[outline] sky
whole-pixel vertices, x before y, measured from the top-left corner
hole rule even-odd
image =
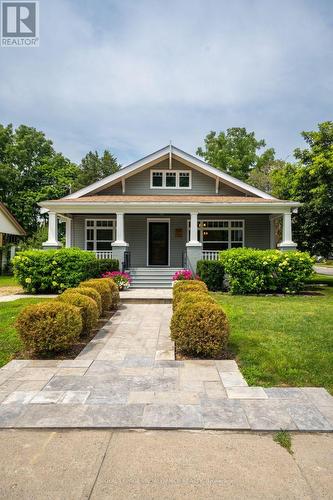
[[[314,130],[318,123],[333,118],[333,1],[315,0],[177,0],[40,0],[40,46],[36,48],[0,48],[0,123],[27,124],[43,131],[54,143],[55,148],[76,163],[90,150],[111,149],[123,166],[164,146],[171,140],[174,145],[192,154],[202,145],[206,134],[211,130],[221,131],[231,127],[244,127],[275,149],[277,158],[292,160],[294,147],[305,145],[299,133],[303,130]]]

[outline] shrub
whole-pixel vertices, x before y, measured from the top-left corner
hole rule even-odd
[[[58,301],[59,300],[66,303],[71,304],[79,308],[82,320],[82,334],[88,335],[97,325],[99,316],[98,307],[94,299],[76,292],[71,289],[69,289],[58,297]]]
[[[74,248],[66,248],[58,250],[32,250],[20,252],[13,258],[14,273],[24,290],[30,293],[58,293],[68,288],[75,287],[82,281],[95,276],[97,259],[94,253]]]
[[[195,280],[187,281],[178,281],[174,284],[173,291],[173,310],[177,306],[183,295],[193,291],[204,292],[208,292],[207,287],[205,283],[201,281]]]
[[[171,324],[171,337],[176,343],[177,348],[181,350],[184,354],[204,356],[205,357],[216,357],[221,354],[227,343],[229,330],[226,316],[221,307],[216,304],[211,304],[206,301],[202,301],[191,304],[185,302],[180,304],[176,309],[172,317]]]
[[[101,296],[102,308],[102,312],[105,312],[110,310],[111,306],[111,295],[110,288],[109,284],[104,281],[101,279],[90,279],[92,280],[85,281],[79,284],[79,287],[83,287],[86,288],[86,287],[95,289],[100,295]]]
[[[283,252],[276,250],[259,250],[247,248],[240,248],[220,252],[220,259],[225,269],[231,293],[235,294],[284,292],[285,293],[295,293],[303,289],[305,283],[313,273],[313,259],[306,253],[295,251]]]
[[[205,282],[209,290],[214,291],[220,291],[224,289],[224,279],[225,271],[222,262],[216,261],[201,260],[197,262],[197,273],[200,279]]]
[[[107,272],[102,275],[102,278],[108,278],[113,280],[116,284],[118,288],[118,290],[122,290],[128,288],[129,288],[130,284],[132,281],[130,274],[123,272],[125,273],[118,271],[115,271],[111,272]]]
[[[187,293],[183,293],[175,298],[174,297],[173,304],[173,309],[175,309],[179,304],[183,305],[184,304],[194,304],[198,302],[200,302],[215,303],[214,299],[206,292],[198,290],[194,291],[188,291]]]
[[[99,259],[97,262],[97,271],[96,277],[100,277],[102,275],[107,272],[119,271],[119,264],[118,260],[114,259]]]
[[[113,280],[114,279],[106,278],[100,278],[99,280],[108,284],[111,294],[111,309],[115,309],[118,307],[120,300],[120,296],[118,287],[116,284]]]
[[[100,316],[102,312],[102,305],[101,296],[99,292],[93,288],[89,287],[83,287],[80,286],[72,289],[67,290],[70,291],[74,291],[83,295],[91,298],[95,301],[98,308],[99,317]]]
[[[54,300],[49,302],[31,305],[28,306],[22,310],[17,319],[16,326],[21,339],[26,349],[40,355],[46,355],[54,352],[66,350],[74,343],[78,340],[82,327],[82,321],[79,309],[75,306]]]

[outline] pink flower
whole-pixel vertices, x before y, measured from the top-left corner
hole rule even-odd
[[[195,279],[191,271],[187,269],[183,269],[185,270],[176,271],[173,276],[172,279],[173,281],[182,280],[191,280]]]

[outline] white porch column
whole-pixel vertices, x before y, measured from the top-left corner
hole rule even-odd
[[[72,219],[68,218],[67,218],[65,222],[66,226],[65,234],[66,242],[66,248],[70,248],[72,245]]]
[[[198,212],[191,212],[190,229],[190,242],[186,243],[187,251],[187,256],[188,266],[193,273],[196,273],[197,262],[202,259],[202,243],[198,241]]]
[[[128,251],[129,244],[124,240],[124,212],[116,212],[116,240],[112,244],[112,258],[118,260],[120,270],[122,270],[124,261],[124,255],[126,251]]]
[[[61,245],[59,241],[58,240],[58,225],[57,214],[54,212],[49,212],[48,236],[48,240],[42,244],[45,249],[56,249],[61,247]]]
[[[297,246],[295,242],[293,242],[292,237],[292,229],[291,212],[289,211],[284,213],[283,214],[282,235],[282,242],[277,246],[283,251],[292,250],[296,250]]]

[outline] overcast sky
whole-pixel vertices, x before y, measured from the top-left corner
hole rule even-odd
[[[164,146],[171,140],[173,144],[193,154],[210,130],[224,130],[229,127],[244,126],[275,148],[278,157],[291,159],[294,148],[303,144],[299,131],[314,129],[318,122],[333,119],[332,107],[333,71],[333,1],[229,0],[40,0],[40,48],[0,48],[0,122],[31,125],[45,132],[54,142],[55,148],[76,162],[90,150],[111,149],[123,165]]]

